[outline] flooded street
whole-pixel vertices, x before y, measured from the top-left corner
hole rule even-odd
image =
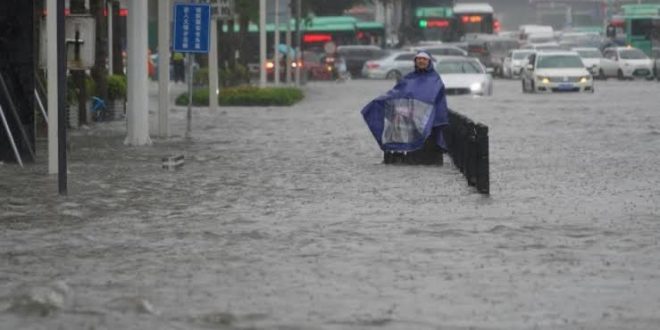
[[[520,81],[495,80],[493,98],[449,97],[450,108],[490,127],[491,196],[477,195],[445,155],[445,166],[387,166],[359,111],[367,102],[393,86],[391,81],[354,80],[342,84],[313,82],[305,87],[307,99],[292,107],[221,107],[217,113],[195,108],[191,138],[185,138],[185,108],[178,107],[170,114],[172,139],[156,139],[156,112],[151,114],[153,146],[124,147],[125,121],[116,121],[70,132],[69,197],[58,197],[56,176],[47,176],[46,144],[41,140],[39,160],[23,169],[8,163],[0,165],[0,329],[567,329],[657,329],[660,322],[660,184],[660,111],[657,82],[597,81],[595,95],[522,95]],[[184,154],[186,163],[178,172],[161,169],[161,157]],[[153,92],[150,109],[157,109]]]

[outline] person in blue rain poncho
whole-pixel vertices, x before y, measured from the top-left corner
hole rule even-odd
[[[445,88],[441,78],[434,68],[432,58],[426,51],[420,51],[415,56],[414,60],[415,70],[405,76],[390,90],[385,94],[375,99],[365,106],[361,113],[368,127],[385,155],[384,159],[385,163],[405,162],[410,163],[433,164],[442,164],[442,154],[447,148],[443,137],[442,130],[448,123],[448,111],[445,93]]]

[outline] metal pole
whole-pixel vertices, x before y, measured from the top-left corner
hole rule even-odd
[[[0,116],[2,120],[4,126],[9,139],[17,161],[22,168],[23,164],[12,134],[3,110],[1,106],[0,107]]]
[[[266,8],[266,0],[259,0],[259,5],[260,9],[259,16],[259,30],[260,48],[259,59],[260,81],[260,87],[266,87],[266,70],[265,66],[266,62]]]
[[[169,135],[169,122],[168,118],[170,103],[170,69],[170,15],[171,9],[170,0],[161,0],[158,4],[158,9],[159,13],[158,18],[158,66],[159,88],[158,130],[160,138],[167,138]]]
[[[193,84],[192,82],[193,78],[193,68],[194,54],[188,53],[187,57],[188,59],[188,75],[187,79],[188,87],[188,99],[187,114],[186,119],[187,117],[187,123],[186,136],[189,137],[191,132],[192,110],[192,102],[193,92],[192,88]]]
[[[114,73],[113,68],[113,12],[113,8],[112,1],[108,1],[107,5],[108,33],[108,65],[109,73],[112,74]]]
[[[219,81],[218,66],[218,26],[216,17],[212,16],[210,23],[210,38],[209,67],[209,111],[214,113],[217,112],[218,106]]]
[[[296,66],[295,74],[295,78],[296,86],[301,86],[301,64],[303,64],[302,55],[302,40],[301,23],[300,25],[302,13],[301,6],[301,0],[297,0],[296,9],[296,40],[297,38],[296,46],[297,44],[296,51],[296,61],[299,65]]]
[[[279,0],[274,0],[275,4],[275,9],[274,26],[275,24],[274,33],[274,48],[273,52],[274,72],[274,82],[277,87],[280,82],[280,72],[279,49],[280,40],[279,17]]]
[[[41,109],[42,115],[43,115],[47,125],[48,125],[48,116],[46,111],[41,100],[41,98],[39,95],[39,94],[35,88],[34,92],[36,101],[37,101],[40,111]]]
[[[0,84],[7,98],[10,110],[17,124],[18,129],[25,142],[25,145],[27,148],[33,160],[35,158],[35,154],[30,144],[30,140],[21,122],[21,119],[17,111],[17,107],[14,103],[3,76],[0,73]]]
[[[48,122],[53,124],[49,125],[48,130],[48,174],[54,174],[58,173],[58,105],[58,68],[57,55],[58,51],[57,46],[57,0],[48,0],[47,7],[47,13],[51,13],[46,17],[47,49],[47,99],[49,111],[49,118]]]
[[[65,7],[65,0],[57,0],[57,8],[52,14],[57,17],[57,22],[56,26],[57,36],[56,40],[57,54],[56,58],[57,62],[57,83],[53,86],[57,86],[57,106],[50,110],[60,109],[54,112],[57,114],[58,140],[58,189],[60,195],[68,195],[67,180],[67,152],[66,147],[67,143],[66,120],[66,69],[67,65],[66,60],[65,27],[65,19],[64,15]]]
[[[292,59],[291,55],[292,51],[292,39],[291,30],[290,5],[287,12],[286,33],[286,45],[287,49],[286,58],[286,81],[287,85],[291,83],[291,75]]]

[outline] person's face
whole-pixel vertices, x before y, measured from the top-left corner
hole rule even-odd
[[[418,68],[421,69],[427,69],[429,65],[429,59],[422,57],[416,57],[415,59],[415,63]]]

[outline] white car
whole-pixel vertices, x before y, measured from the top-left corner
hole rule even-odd
[[[612,47],[604,50],[603,53],[604,58],[601,62],[601,71],[599,71],[599,76],[608,77],[616,77],[621,80],[640,78],[645,78],[649,80],[653,80],[653,69],[654,63],[646,54],[637,48],[627,47]]]
[[[523,64],[526,57],[535,52],[531,50],[523,50],[517,49],[515,50],[510,50],[507,54],[503,61],[502,73],[505,78],[513,78],[518,79],[522,70]]]
[[[528,43],[521,46],[520,49],[524,49],[536,51],[556,51],[565,50],[558,43],[554,42],[548,42],[544,43],[540,43],[536,44]]]
[[[602,79],[606,79],[606,76],[599,74],[602,72],[601,67],[601,63],[603,56],[601,52],[598,48],[584,47],[580,47],[571,49],[579,54],[585,66],[590,72],[592,76],[597,77]]]
[[[363,66],[362,71],[362,76],[372,79],[399,79],[414,70],[414,58],[416,54],[415,52],[405,51],[397,51],[388,54],[378,59],[366,61]]]
[[[477,59],[468,57],[458,56],[446,56],[437,58],[435,68],[442,80],[445,86],[445,91],[446,95],[475,95],[488,96],[492,95],[492,77],[483,65]]]
[[[557,51],[555,52],[539,52],[529,55],[525,66],[522,73],[522,89],[524,93],[545,92],[543,93],[560,92],[594,92],[594,84],[592,76],[585,67],[580,57],[576,52],[564,51]]]
[[[452,45],[448,45],[419,46],[411,47],[410,50],[415,52],[420,51],[425,51],[430,54],[434,57],[445,56],[468,56],[468,52],[456,46]]]

